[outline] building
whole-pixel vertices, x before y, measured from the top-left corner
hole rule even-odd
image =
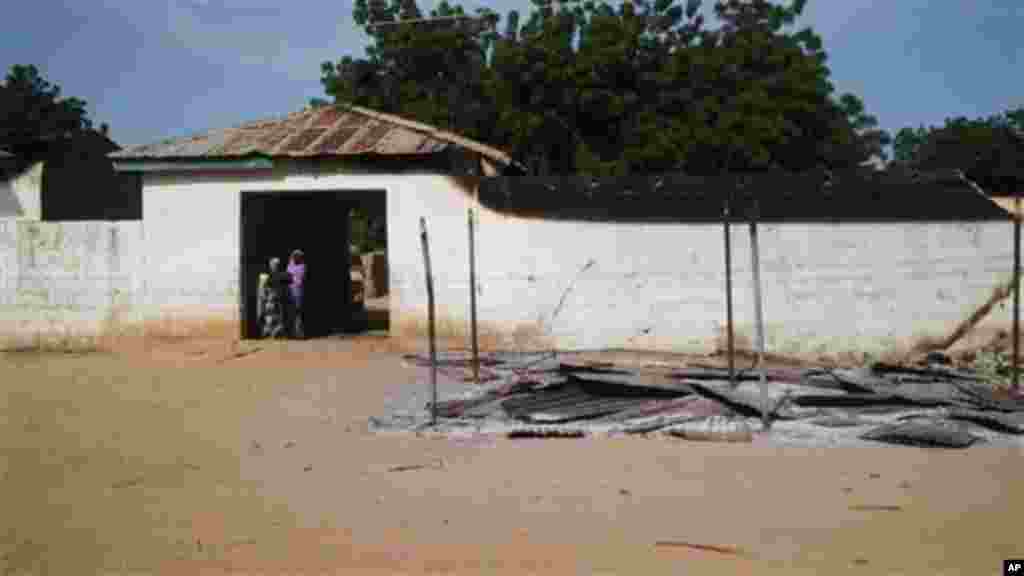
[[[144,246],[144,262],[133,264],[146,285],[132,286],[134,308],[161,314],[181,314],[183,323],[192,318],[215,318],[238,323],[241,335],[256,337],[255,283],[272,255],[284,259],[295,248],[304,250],[309,268],[306,302],[309,333],[318,336],[345,330],[349,323],[349,212],[356,207],[386,215],[387,235],[417,239],[419,216],[432,216],[417,210],[413,197],[464,195],[453,174],[498,174],[515,167],[510,157],[498,150],[426,125],[356,107],[331,107],[310,108],[283,118],[249,123],[188,138],[132,148],[112,154],[118,172],[141,175],[144,237],[131,241]],[[403,308],[402,286],[421,264],[419,252],[388,254],[398,265],[390,286],[392,311]]]
[[[1005,210],[950,174],[909,181],[876,173],[853,175],[763,175],[752,178],[691,178],[674,175],[600,180],[516,176],[519,167],[503,152],[429,126],[359,108],[307,108],[286,117],[120,151],[111,155],[120,174],[137,174],[141,182],[142,220],[46,223],[28,218],[0,219],[1,333],[17,339],[33,334],[104,333],[158,321],[163,329],[185,334],[213,331],[255,337],[255,285],[270,256],[286,257],[296,247],[305,251],[310,268],[308,301],[313,335],[331,334],[351,326],[348,215],[355,205],[385,213],[390,324],[393,335],[426,335],[427,301],[420,237],[420,218],[426,220],[435,285],[439,335],[467,342],[470,311],[468,208],[474,208],[478,316],[483,345],[510,348],[611,349],[711,352],[724,347],[725,305],[723,206],[732,197],[731,257],[737,345],[749,349],[754,335],[750,238],[745,220],[756,196],[767,343],[770,352],[807,357],[893,352],[947,339],[985,309],[961,343],[977,342],[1008,326],[1010,310],[997,298],[1012,279],[1012,227]]]
[[[13,155],[0,156],[0,169],[10,181],[23,181],[17,188],[18,192],[0,193],[0,217],[16,217],[50,222],[140,220],[141,216],[141,189],[137,174],[116,174],[108,154],[121,148],[103,133],[93,130],[86,130],[67,140],[52,142],[40,142],[25,148],[22,155],[16,159]]]

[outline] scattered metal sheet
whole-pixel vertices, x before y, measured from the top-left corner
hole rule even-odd
[[[813,370],[805,373],[801,381],[802,385],[816,388],[841,391],[849,391],[848,384],[844,382],[830,370]]]
[[[559,372],[570,374],[584,372],[596,374],[630,374],[630,372],[609,362],[593,363],[577,363],[561,361],[558,366]]]
[[[693,408],[698,407],[696,402],[702,398],[695,395],[691,395],[680,398],[662,399],[653,399],[643,403],[638,406],[624,410],[613,415],[603,418],[604,421],[619,422],[635,419],[647,418],[660,415],[672,415],[678,412],[688,412]],[[716,407],[720,405],[715,403]]]
[[[693,421],[704,419],[706,417],[701,415],[687,414],[677,415],[665,416],[659,417],[653,420],[625,427],[622,432],[631,435],[646,434],[670,427]]]
[[[906,414],[909,408],[918,408],[912,406],[896,404],[881,404],[879,405],[873,405],[858,407],[856,408],[855,412],[860,415],[879,415]],[[937,411],[939,407],[932,407]]]
[[[569,378],[577,383],[586,390],[596,394],[635,396],[643,395],[651,398],[664,397],[675,397],[693,394],[693,388],[682,382],[652,373],[633,373],[629,372],[615,373],[578,372],[570,374]]]
[[[870,369],[836,369],[831,371],[831,375],[836,379],[845,390],[856,393],[869,393],[876,392],[881,389],[891,386],[892,382],[874,373]]]
[[[1006,413],[955,408],[948,411],[948,418],[971,422],[995,431],[1013,434],[1024,434],[1024,412]]]
[[[741,422],[722,417],[760,418],[764,400],[774,420],[804,419],[817,426],[836,428],[870,426],[864,415],[894,413],[903,416],[897,424],[876,428],[860,437],[871,440],[915,445],[960,447],[977,440],[961,422],[968,421],[1002,433],[1024,434],[1024,400],[994,390],[968,374],[954,374],[947,366],[933,366],[926,369],[876,365],[878,370],[866,368],[845,369],[787,370],[768,375],[765,401],[756,371],[739,371],[735,388],[727,382],[725,369],[709,367],[679,369],[665,366],[623,367],[608,363],[560,361],[556,353],[510,353],[481,355],[481,364],[497,376],[497,382],[480,387],[479,396],[438,403],[440,415],[448,421],[477,425],[480,418],[513,419],[549,430],[565,430],[560,425],[581,420],[609,425],[628,434],[641,434],[661,430],[686,437],[685,430],[710,438],[718,432],[709,422]],[[458,371],[470,366],[469,352],[442,353],[438,364]],[[425,357],[413,355],[405,357],[420,367],[430,365]],[[830,408],[850,409],[834,414]]]
[[[931,382],[902,382],[890,388],[888,392],[923,405],[940,405],[968,407],[972,405],[972,398],[963,392],[954,384],[948,381],[935,381]]]
[[[581,430],[569,429],[571,430],[552,428],[523,428],[510,431],[506,434],[506,438],[515,439],[542,438],[581,438],[585,436],[585,432]]]
[[[767,368],[763,369],[737,369],[734,376],[736,382],[753,382],[760,381],[762,372],[769,382],[783,382],[798,383],[804,378],[806,370],[802,369],[780,368]],[[728,369],[708,366],[696,366],[687,368],[675,369],[670,373],[670,377],[686,380],[699,380],[728,381],[729,377]]]
[[[616,413],[622,410],[634,407],[640,404],[644,400],[615,398],[611,399],[603,398],[594,398],[571,406],[550,410],[540,410],[520,416],[524,420],[536,423],[562,423],[590,419]]]
[[[672,372],[672,376],[678,379],[693,380],[699,380],[728,381],[729,377],[729,370],[715,367],[693,367],[691,368],[677,369]],[[735,370],[734,377],[736,381],[754,381],[759,380],[760,376],[745,370]]]
[[[852,393],[843,395],[807,394],[792,397],[792,402],[798,406],[811,407],[844,407],[855,408],[873,406],[899,406],[932,407],[953,405],[953,402],[945,399],[916,396],[905,394],[881,393]]]
[[[978,375],[972,371],[958,370],[952,368],[941,366],[917,367],[910,366],[896,365],[878,362],[871,365],[870,369],[873,373],[881,375],[890,376],[911,375],[921,377],[928,377],[938,379],[948,378],[953,377],[967,379],[979,379]]]
[[[762,416],[763,408],[772,411],[776,404],[775,400],[768,398],[768,404],[763,406],[760,396],[744,391],[732,389],[728,383],[714,382],[704,382],[690,381],[690,386],[698,393],[721,403],[743,416],[758,418]],[[771,417],[776,420],[790,420],[795,416],[783,405]]]
[[[948,422],[933,420],[884,425],[862,434],[859,438],[880,442],[922,447],[965,448],[981,440],[978,436],[973,435],[962,426],[958,426]]]
[[[1012,397],[1007,394],[998,394],[990,388],[980,384],[970,383],[969,382],[954,382],[955,386],[971,399],[973,403],[984,409],[1006,412],[1015,412],[1024,411],[1024,399]]]
[[[827,415],[821,417],[815,418],[809,421],[815,425],[830,428],[844,428],[864,426],[871,423],[854,415]]]

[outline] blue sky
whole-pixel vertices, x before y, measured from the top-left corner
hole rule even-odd
[[[0,27],[0,66],[6,71],[13,64],[37,64],[47,79],[60,85],[66,94],[86,99],[93,120],[110,124],[112,137],[124,147],[295,111],[321,93],[319,63],[346,55],[362,55],[366,38],[351,20],[351,0],[74,0],[65,3],[48,0],[19,1],[15,16]],[[823,37],[837,89],[858,94],[885,129],[940,123],[945,117],[990,115],[1024,103],[1024,76],[1017,64],[1024,45],[1024,0],[810,0],[801,23],[810,25]],[[528,13],[529,0],[470,0],[462,4],[468,8],[487,6],[502,14],[513,8]]]

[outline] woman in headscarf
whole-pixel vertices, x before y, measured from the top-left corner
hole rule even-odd
[[[258,298],[258,311],[262,337],[267,338],[283,338],[287,336],[287,321],[288,287],[291,282],[289,274],[281,270],[280,259],[275,257],[269,260],[269,274],[261,274]]]
[[[304,258],[304,253],[300,250],[294,250],[291,255],[287,271],[292,280],[290,285],[293,308],[293,322],[292,333],[295,338],[304,339],[304,306],[303,308],[304,284],[306,269]]]

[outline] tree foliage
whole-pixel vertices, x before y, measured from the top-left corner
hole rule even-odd
[[[894,167],[924,170],[943,169],[957,169],[989,191],[1001,193],[1014,193],[1024,190],[1024,133],[1024,108],[1017,108],[998,115],[973,119],[961,117],[947,119],[942,126],[904,128],[898,131],[893,139]]]
[[[773,169],[845,168],[858,166],[875,156],[883,156],[888,137],[855,95],[835,96],[821,40],[810,28],[794,29],[806,0],[793,0],[784,5],[762,0],[718,0],[713,7],[719,25],[709,27],[700,12],[700,0],[637,0],[616,6],[592,1],[557,12],[537,0],[524,23],[511,11],[500,34],[497,15],[480,10],[483,19],[375,26],[369,24],[424,17],[414,0],[355,0],[354,18],[372,39],[364,58],[347,58],[322,64],[322,84],[335,101],[355,103],[437,124],[510,151],[536,173],[617,174],[674,171],[702,174]],[[461,7],[443,2],[428,15],[433,18],[465,15]]]
[[[52,145],[66,142],[93,129],[93,125],[86,111],[86,102],[78,98],[61,96],[61,88],[44,79],[34,65],[15,65],[10,70],[0,87],[0,147],[23,159],[30,160]],[[98,131],[105,136],[109,130],[104,123]]]

